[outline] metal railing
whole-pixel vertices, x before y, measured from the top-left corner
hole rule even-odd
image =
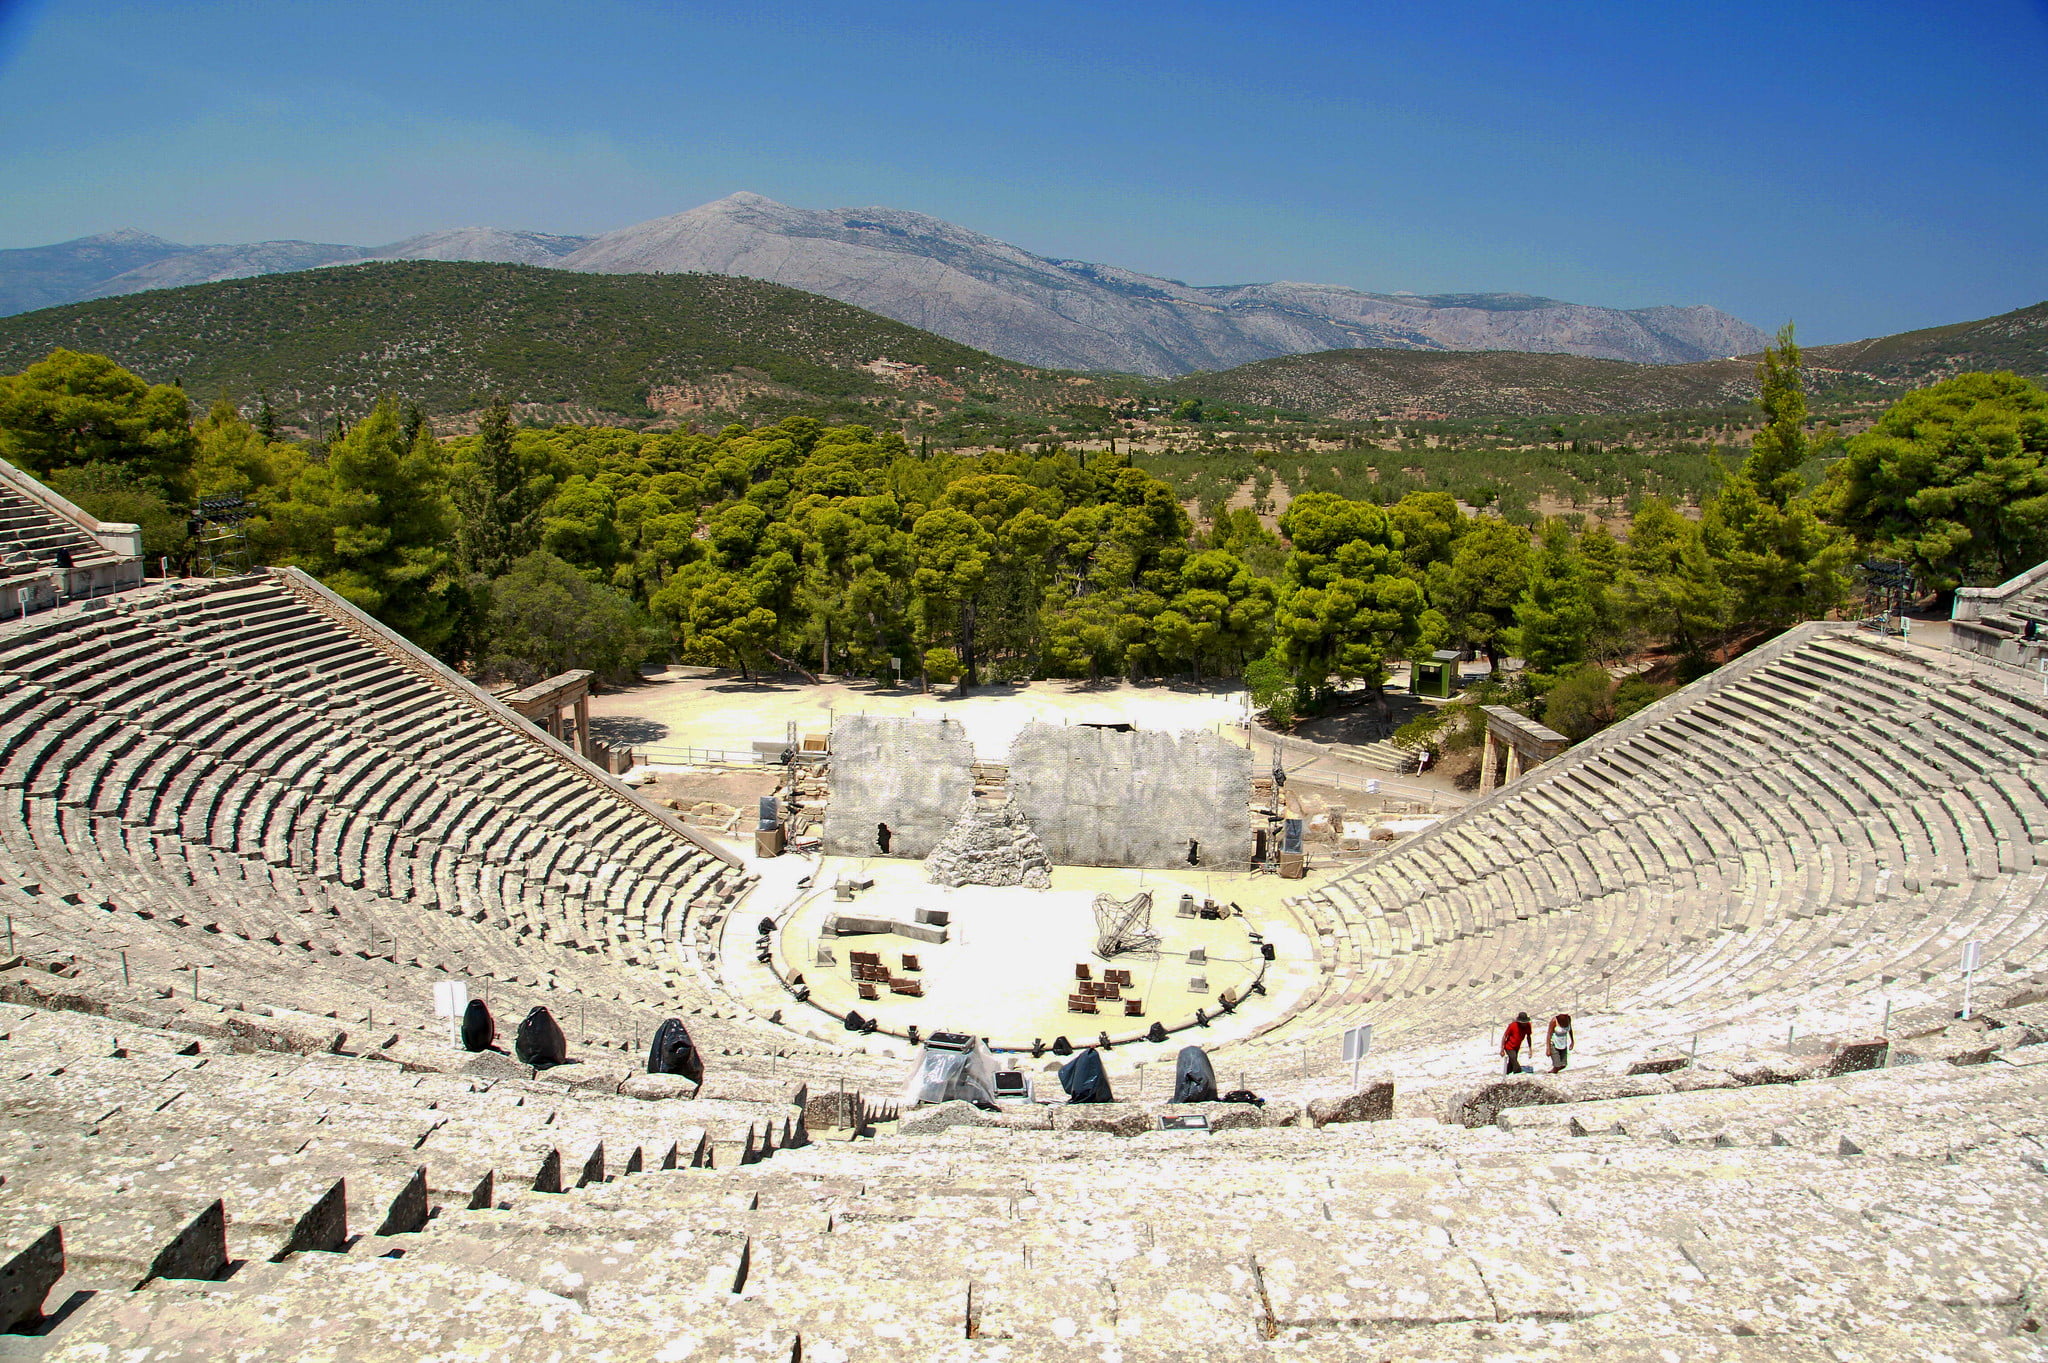
[[[751,750],[717,749],[683,745],[620,744],[621,749],[628,747],[649,765],[716,765],[739,766],[784,766],[781,754],[769,755]]]

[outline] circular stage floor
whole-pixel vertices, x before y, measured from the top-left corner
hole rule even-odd
[[[1307,949],[1276,901],[1301,885],[1245,874],[1056,867],[1051,889],[934,886],[924,880],[921,861],[824,858],[809,891],[782,920],[780,947],[783,969],[803,974],[814,1004],[836,1015],[854,1009],[892,1033],[951,1031],[986,1037],[997,1048],[1022,1048],[1063,1035],[1082,1045],[1106,1031],[1116,1041],[1145,1032],[1155,1020],[1174,1032],[1192,1022],[1198,1007],[1214,1018],[1226,989],[1243,1001],[1231,1021],[1233,1032],[1282,1007],[1275,996],[1248,993],[1263,961],[1250,933],[1267,933],[1291,956]],[[1151,929],[1161,940],[1157,950],[1104,960],[1093,954],[1098,934],[1092,904],[1097,892],[1125,900],[1143,890],[1153,894]],[[826,922],[840,914],[914,924],[919,908],[949,913],[948,941],[931,944],[898,934],[826,935]],[[877,954],[893,979],[921,984],[922,998],[899,993],[880,983],[876,1000],[861,999],[851,971],[853,952]],[[1110,968],[1131,974],[1119,1000],[1098,1000],[1096,1015],[1068,1011],[1068,996],[1080,993],[1077,964],[1099,983]],[[1217,920],[1178,917],[1181,894],[1242,904],[1246,915]],[[846,901],[836,900],[832,886],[840,876],[874,877],[875,885]],[[1127,1015],[1125,1000],[1140,999],[1142,1016]],[[916,958],[917,971],[903,969],[905,955]]]

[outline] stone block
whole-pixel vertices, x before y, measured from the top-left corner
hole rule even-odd
[[[1310,1123],[1319,1129],[1329,1124],[1384,1121],[1393,1119],[1396,1089],[1392,1080],[1372,1083],[1357,1092],[1339,1097],[1314,1099],[1308,1104],[1307,1115]]]
[[[1737,1087],[1738,1083],[1734,1076],[1723,1070],[1716,1068],[1692,1065],[1666,1074],[1674,1092],[1686,1092]]]
[[[1732,1061],[1724,1062],[1723,1068],[1739,1085],[1748,1086],[1793,1083],[1824,1076],[1832,1063],[1832,1057],[1827,1055],[1797,1056],[1782,1053],[1756,1052]]]
[[[8,1331],[21,1324],[39,1317],[50,1289],[66,1270],[62,1229],[54,1225],[39,1230],[31,1226],[0,1232],[0,1331]]]
[[[224,1016],[223,1021],[230,1034],[240,1043],[259,1049],[299,1054],[320,1054],[338,1052],[347,1041],[347,1032],[336,1027],[317,1024],[310,1019],[266,1017],[243,1013],[231,1013]]]
[[[699,1085],[684,1076],[667,1074],[638,1074],[628,1078],[619,1085],[617,1091],[625,1096],[650,1101],[692,1098],[698,1091]]]
[[[90,1212],[68,1211],[59,1218],[64,1228],[67,1275],[80,1286],[131,1291],[153,1278],[219,1279],[228,1266],[225,1209],[219,1198],[208,1201],[178,1196],[130,1195],[105,1199]]]
[[[1530,1076],[1511,1076],[1473,1088],[1454,1091],[1445,1101],[1441,1119],[1448,1124],[1471,1128],[1495,1124],[1498,1114],[1506,1108],[1568,1102],[1572,1099],[1563,1084],[1555,1080]]]
[[[1562,1088],[1570,1102],[1588,1102],[1672,1093],[1676,1087],[1670,1079],[1660,1074],[1613,1076],[1609,1075],[1566,1075],[1557,1077],[1563,1080]]]
[[[932,1134],[954,1127],[991,1127],[999,1124],[995,1114],[985,1112],[963,1100],[952,1100],[932,1106],[915,1109],[904,1115],[898,1123],[897,1132],[902,1135],[923,1135]]]
[[[1630,1075],[1661,1074],[1668,1074],[1687,1067],[1690,1062],[1686,1055],[1678,1054],[1654,1055],[1635,1062],[1628,1067],[1626,1073]]]
[[[1871,1041],[1847,1043],[1837,1048],[1827,1069],[1829,1076],[1835,1076],[1885,1067],[1890,1045],[1886,1040]]]
[[[1053,1108],[1053,1129],[1082,1132],[1096,1132],[1122,1136],[1135,1136],[1154,1129],[1157,1125],[1151,1112],[1138,1105],[1123,1103],[1102,1104],[1070,1104]]]

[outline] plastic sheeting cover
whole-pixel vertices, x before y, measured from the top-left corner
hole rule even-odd
[[[936,1050],[928,1045],[923,1048],[919,1061],[901,1094],[902,1106],[930,1105],[952,1100],[963,1100],[979,1105],[994,1106],[996,1064],[986,1045],[977,1039],[969,1050]]]
[[[1069,1096],[1069,1103],[1108,1103],[1114,1101],[1110,1085],[1099,1053],[1093,1049],[1086,1049],[1079,1052],[1059,1069],[1058,1075],[1062,1088]]]
[[[496,1039],[496,1028],[487,1006],[482,1000],[473,999],[467,1004],[461,1028],[461,1040],[465,1049],[472,1052],[480,1052],[489,1048]]]
[[[647,1066],[648,1074],[670,1074],[680,1076],[701,1084],[703,1079],[703,1069],[700,1055],[681,1021],[675,1017],[664,1021],[657,1030],[651,1045]]]
[[[1212,1065],[1204,1050],[1196,1046],[1187,1046],[1180,1051],[1176,1063],[1176,1082],[1172,1102],[1176,1104],[1197,1103],[1218,1101],[1218,1091]]]
[[[544,1006],[535,1006],[523,1020],[515,1033],[515,1055],[523,1063],[536,1068],[544,1068],[564,1063],[566,1059],[566,1037],[558,1023]]]

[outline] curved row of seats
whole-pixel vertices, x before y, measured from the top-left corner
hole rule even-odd
[[[19,1069],[21,1045],[80,1080],[68,1105],[32,1100],[21,1136],[0,1136],[0,1154],[22,1151],[20,1216],[0,1212],[0,1237],[37,1234],[36,1210],[62,1211],[74,1275],[55,1289],[100,1288],[36,1344],[53,1363],[166,1353],[231,1339],[237,1358],[444,1356],[623,1359],[1423,1358],[1444,1360],[1928,1358],[1994,1363],[2039,1357],[2039,1121],[2048,1065],[1918,1066],[1779,1087],[1510,1110],[1513,1131],[1409,1121],[1134,1136],[974,1127],[876,1141],[793,1143],[765,1162],[690,1168],[691,1108],[562,1097],[516,1081],[475,1090],[360,1062],[176,1055],[176,1038],[135,1037],[125,1060],[65,1036],[64,1018],[11,1019],[0,1009],[0,1064]],[[228,1251],[246,1261],[217,1282],[186,1266],[143,1287],[108,1272],[137,1260],[99,1213],[111,1211],[159,1239],[208,1196],[228,1202]],[[331,1218],[290,1219],[341,1170],[349,1235]],[[423,1165],[428,1198],[402,1196]],[[291,1105],[290,1119],[265,1123],[255,1114]]]
[[[238,1053],[230,1046],[100,1018],[0,1005],[0,1103],[10,1118],[0,1133],[0,1311],[6,1311],[20,1275],[6,1251],[61,1227],[68,1275],[59,1289],[132,1290],[149,1277],[219,1278],[238,1261],[261,1264],[299,1251],[343,1251],[353,1244],[420,1230],[446,1212],[513,1208],[534,1197],[655,1171],[749,1165],[807,1141],[800,1084],[743,1100],[646,1101],[509,1078],[440,1075],[344,1057]]]
[[[36,959],[75,958],[98,979],[200,987],[209,996],[396,1023],[410,1030],[401,1051],[441,1046],[428,1007],[431,980],[455,975],[495,988],[500,1016],[540,1002],[622,1049],[670,1010],[694,1013],[701,1046],[765,1056],[807,1048],[716,994],[690,967],[689,917],[741,894],[749,880],[520,720],[491,706],[403,645],[380,635],[296,573],[275,571],[221,582],[180,584],[61,611],[0,629],[0,884],[21,950]]]
[[[2048,701],[2013,674],[1843,626],[1806,625],[1525,776],[1509,788],[1293,903],[1315,928],[1327,968],[1318,994],[1247,1045],[1254,1053],[1321,1042],[1362,1021],[1409,1040],[1465,1035],[1516,1011],[1617,1012],[1649,1042],[1701,1026],[1801,1013],[1873,1021],[1884,997],[1904,1007],[1945,998],[1970,940],[2001,976],[2048,969]]]

